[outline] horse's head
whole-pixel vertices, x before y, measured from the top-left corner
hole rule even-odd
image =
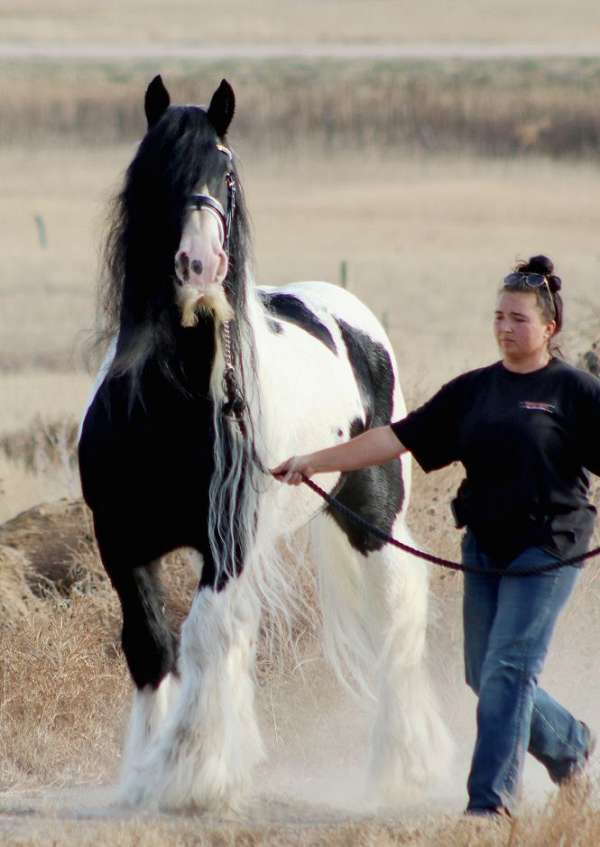
[[[128,168],[122,190],[115,200],[105,252],[108,272],[101,279],[101,298],[104,322],[103,337],[120,336],[113,372],[141,371],[152,355],[168,369],[180,336],[180,328],[194,326],[201,315],[207,328],[234,317],[237,325],[246,320],[250,237],[243,192],[225,136],[234,112],[234,94],[228,83],[223,80],[206,108],[192,105],[171,105],[169,95],[160,77],[155,77],[146,90],[145,106],[148,128]]]
[[[176,155],[185,155],[186,144],[195,145],[195,155],[190,155],[190,167],[195,167],[195,173],[184,198],[181,213],[181,234],[174,258],[174,276],[175,298],[181,314],[182,326],[194,326],[197,321],[197,312],[206,310],[222,321],[234,316],[224,290],[229,268],[228,251],[236,207],[237,181],[231,152],[225,143],[225,136],[234,112],[234,93],[228,82],[224,79],[213,95],[207,110],[196,107],[170,107],[170,96],[159,75],[150,84],[145,94],[145,107],[149,133],[163,134],[171,118],[177,120],[181,108],[193,112],[194,137],[187,126],[176,143]]]

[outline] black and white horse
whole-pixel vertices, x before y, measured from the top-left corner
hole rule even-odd
[[[318,565],[326,653],[338,675],[376,700],[369,768],[370,787],[385,802],[400,796],[408,785],[424,784],[445,766],[449,742],[430,692],[423,663],[427,605],[427,573],[422,563],[405,558],[327,508],[308,487],[292,488],[276,481],[264,471],[290,454],[314,450],[402,416],[405,410],[390,342],[373,314],[349,292],[321,282],[255,288],[250,269],[248,220],[240,181],[225,136],[234,112],[234,91],[223,80],[207,108],[173,105],[160,77],[155,77],[145,95],[148,130],[128,170],[116,207],[107,249],[108,271],[103,297],[110,345],[82,424],[79,454],[83,493],[93,515],[100,555],[123,607],[122,646],[136,687],[122,774],[121,793],[124,802],[173,808],[234,808],[264,751],[255,713],[253,667],[261,608],[285,606],[289,579],[276,552],[278,540],[311,521],[312,555]],[[345,475],[325,474],[319,481],[359,514],[399,537],[406,537],[404,522],[410,483],[409,463],[394,462]],[[159,575],[160,557],[182,546],[193,549],[200,582],[178,644],[165,619]]]

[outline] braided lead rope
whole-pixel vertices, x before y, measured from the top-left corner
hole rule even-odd
[[[478,568],[442,558],[417,549],[394,538],[379,528],[374,526],[354,512],[307,477],[302,473],[303,482],[317,494],[323,498],[331,507],[344,514],[353,522],[365,529],[373,535],[407,553],[436,565],[452,570],[469,573],[490,575],[520,577],[532,576],[557,570],[565,566],[573,566],[595,556],[600,553],[600,547],[594,548],[581,555],[536,568],[513,572],[499,568]]]

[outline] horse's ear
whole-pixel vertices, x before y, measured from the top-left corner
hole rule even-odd
[[[231,86],[224,78],[212,97],[207,113],[208,118],[220,138],[224,138],[226,134],[234,114],[235,106],[235,96]]]
[[[145,112],[148,124],[148,129],[152,128],[162,116],[170,104],[170,96],[166,88],[163,83],[161,76],[157,74],[151,82],[146,90],[145,99]]]

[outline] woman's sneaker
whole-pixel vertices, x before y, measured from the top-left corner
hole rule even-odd
[[[485,807],[481,808],[467,808],[464,813],[465,817],[480,818],[503,819],[510,819],[511,816],[507,809],[503,807]]]
[[[586,724],[582,720],[582,724],[587,734],[587,743],[583,761],[578,764],[574,764],[568,774],[567,774],[557,782],[560,785],[568,785],[574,780],[578,780],[586,775],[590,760],[595,751],[597,744],[597,737],[595,732]]]
[[[585,754],[584,755],[584,763],[581,768],[582,771],[586,769],[589,763],[589,761],[594,753],[597,745],[597,737],[595,732],[586,724],[582,722],[588,734],[588,741]]]

